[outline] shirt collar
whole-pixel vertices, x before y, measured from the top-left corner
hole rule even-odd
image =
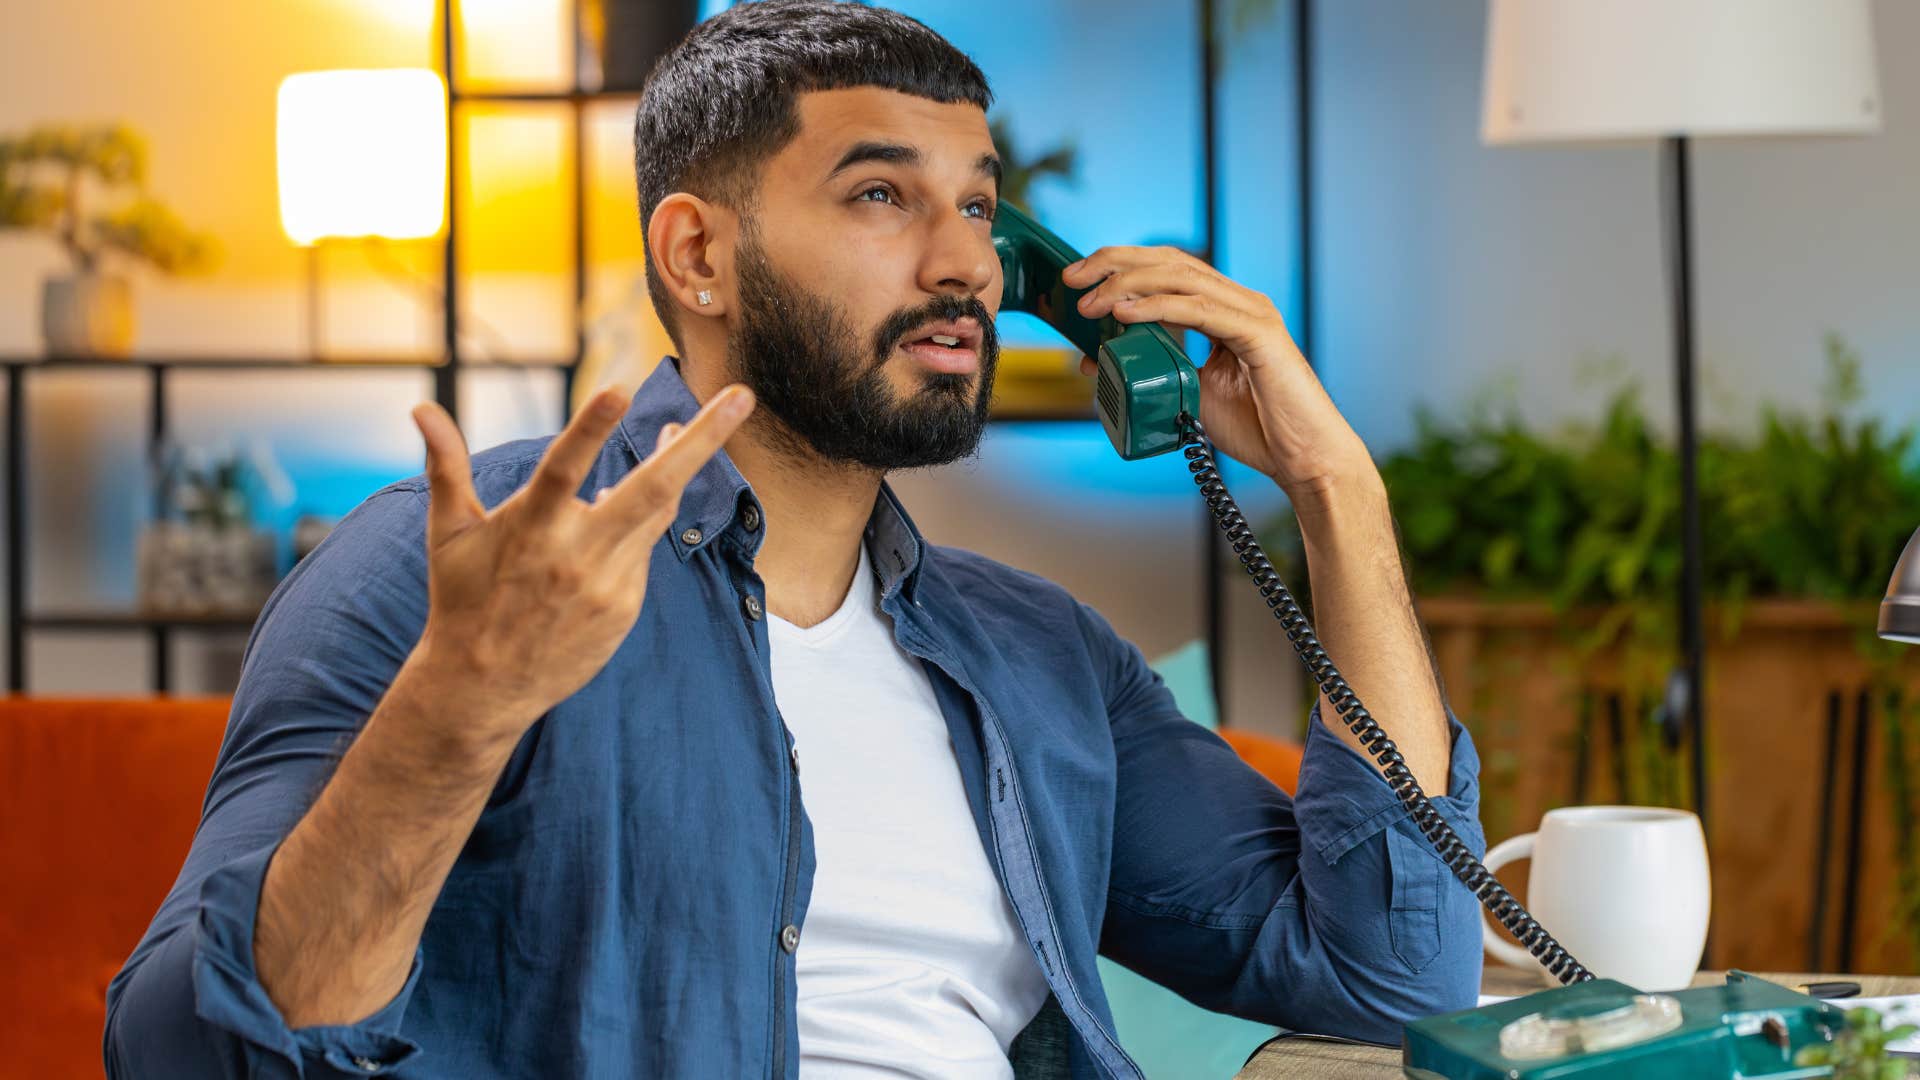
[[[756,518],[762,513],[749,485],[723,449],[702,466],[683,491],[678,513],[666,537],[683,563],[691,554],[739,526],[748,505]],[[903,589],[908,600],[914,599],[926,542],[889,485],[883,482],[864,534],[884,597]],[[656,445],[659,430],[668,423],[688,423],[701,407],[681,376],[678,357],[668,355],[636,391],[620,426],[635,465]],[[757,551],[763,532],[742,529],[748,549]]]

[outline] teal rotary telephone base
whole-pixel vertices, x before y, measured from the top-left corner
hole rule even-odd
[[[1403,1060],[1409,1077],[1456,1080],[1704,1080],[1708,1078],[1806,1078],[1831,1076],[1830,1067],[1795,1065],[1798,1050],[1831,1040],[1844,1026],[1844,1010],[1740,971],[1729,972],[1725,985],[1663,994],[1645,994],[1613,980],[1593,980],[1475,1009],[1420,1020],[1405,1027]]]

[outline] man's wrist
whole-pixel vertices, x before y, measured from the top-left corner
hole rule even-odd
[[[1386,490],[1380,474],[1368,463],[1367,467],[1319,478],[1311,484],[1297,485],[1286,492],[1306,542],[1331,541],[1336,535],[1377,531],[1392,535],[1391,515]]]
[[[440,769],[475,775],[497,775],[532,721],[523,719],[524,709],[518,709],[485,689],[485,683],[445,654],[428,649],[424,638],[394,677],[374,716],[403,744]]]

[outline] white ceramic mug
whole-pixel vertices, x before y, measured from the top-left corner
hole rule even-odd
[[[1698,969],[1709,922],[1711,887],[1704,838],[1697,816],[1685,811],[1652,807],[1594,806],[1556,809],[1546,813],[1538,831],[1511,838],[1491,849],[1484,862],[1491,871],[1519,858],[1533,859],[1525,903],[1534,918],[1579,961],[1599,977],[1616,979],[1643,991],[1685,989]],[[1527,951],[1502,938],[1483,920],[1486,950],[1505,963],[1535,971],[1544,969]]]

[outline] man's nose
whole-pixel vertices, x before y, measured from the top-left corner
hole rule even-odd
[[[929,293],[960,293],[972,295],[984,292],[991,282],[997,259],[991,240],[975,221],[957,209],[937,216],[929,226],[930,232],[927,252],[922,264],[921,285]]]

